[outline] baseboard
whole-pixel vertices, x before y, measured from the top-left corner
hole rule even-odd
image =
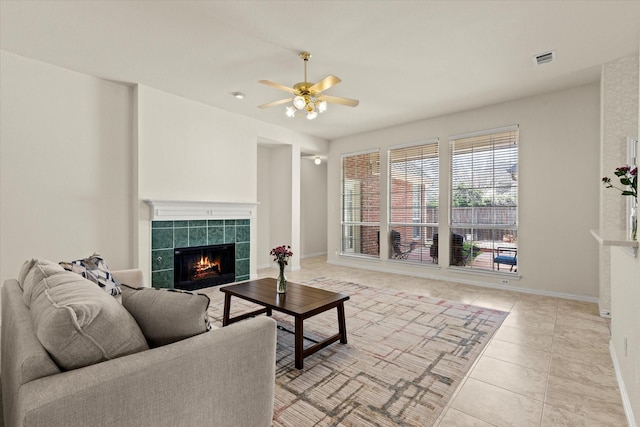
[[[628,426],[631,427],[638,427],[637,423],[636,423],[631,404],[626,388],[624,381],[622,377],[616,353],[615,348],[611,340],[609,344],[610,354],[614,367],[618,384],[621,394],[622,401]]]
[[[321,256],[326,256],[328,252],[324,251],[326,252],[321,252],[309,254],[301,255],[300,258],[301,259],[311,258]],[[266,264],[259,265],[256,267],[258,271],[259,270],[269,268],[276,268],[275,264],[273,263],[268,263]],[[293,270],[291,271],[295,271],[297,270]]]
[[[313,258],[311,257],[326,256],[327,254],[326,250],[325,252],[312,253],[310,254],[301,255],[300,259]]]
[[[487,288],[498,289],[529,294],[559,298],[598,304],[598,298],[559,292],[525,288],[509,285],[497,284],[484,282],[477,280],[469,280],[457,277],[455,279],[449,276],[438,274],[442,267],[436,265],[426,267],[424,272],[417,272],[413,270],[409,272],[405,271],[399,268],[395,269],[389,262],[384,264],[378,259],[358,257],[358,264],[340,258],[336,260],[327,259],[327,263],[340,266],[360,269],[364,269],[393,274],[439,280]],[[468,274],[473,274],[473,272],[468,272]]]
[[[277,265],[273,263],[268,263],[270,264],[261,265],[257,266],[257,270],[272,268],[277,269]],[[286,271],[297,271],[301,269],[301,267],[292,267],[292,266]]]

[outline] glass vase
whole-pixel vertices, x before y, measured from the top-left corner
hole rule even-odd
[[[277,278],[277,292],[278,294],[282,294],[286,293],[287,277],[286,279],[285,272],[285,264],[283,263],[279,263],[279,274]]]
[[[631,207],[631,211],[630,215],[629,224],[630,236],[631,240],[637,240],[637,225],[638,227],[637,220],[637,210],[638,206],[636,201]]]

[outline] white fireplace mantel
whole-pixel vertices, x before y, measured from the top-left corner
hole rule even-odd
[[[258,203],[232,202],[182,201],[149,200],[144,200],[152,207],[151,220],[159,221],[166,220],[192,220],[215,219],[251,219],[255,217],[255,213]]]

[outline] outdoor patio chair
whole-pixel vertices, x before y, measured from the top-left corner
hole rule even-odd
[[[461,235],[453,233],[450,238],[450,265],[461,266],[466,265],[467,259],[468,257],[464,250],[464,239]],[[433,243],[430,248],[430,255],[433,263],[437,263],[439,250],[438,243],[438,233],[434,233],[433,238]]]
[[[455,233],[451,235],[450,252],[450,265],[461,266],[466,265],[468,257],[464,250],[464,240],[463,236]]]
[[[510,271],[517,270],[517,248],[511,247],[496,247],[496,255],[493,260],[493,263],[497,264],[497,270],[501,269],[500,268],[500,264],[510,265]]]
[[[412,241],[408,243],[403,243],[401,240],[401,233],[395,230],[391,230],[390,233],[391,246],[392,252],[391,257],[395,259],[407,259],[409,254],[415,249],[416,242]]]

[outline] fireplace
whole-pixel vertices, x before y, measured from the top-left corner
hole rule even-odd
[[[185,290],[193,290],[230,283],[235,281],[235,243],[193,247],[175,248],[174,253],[174,288]]]

